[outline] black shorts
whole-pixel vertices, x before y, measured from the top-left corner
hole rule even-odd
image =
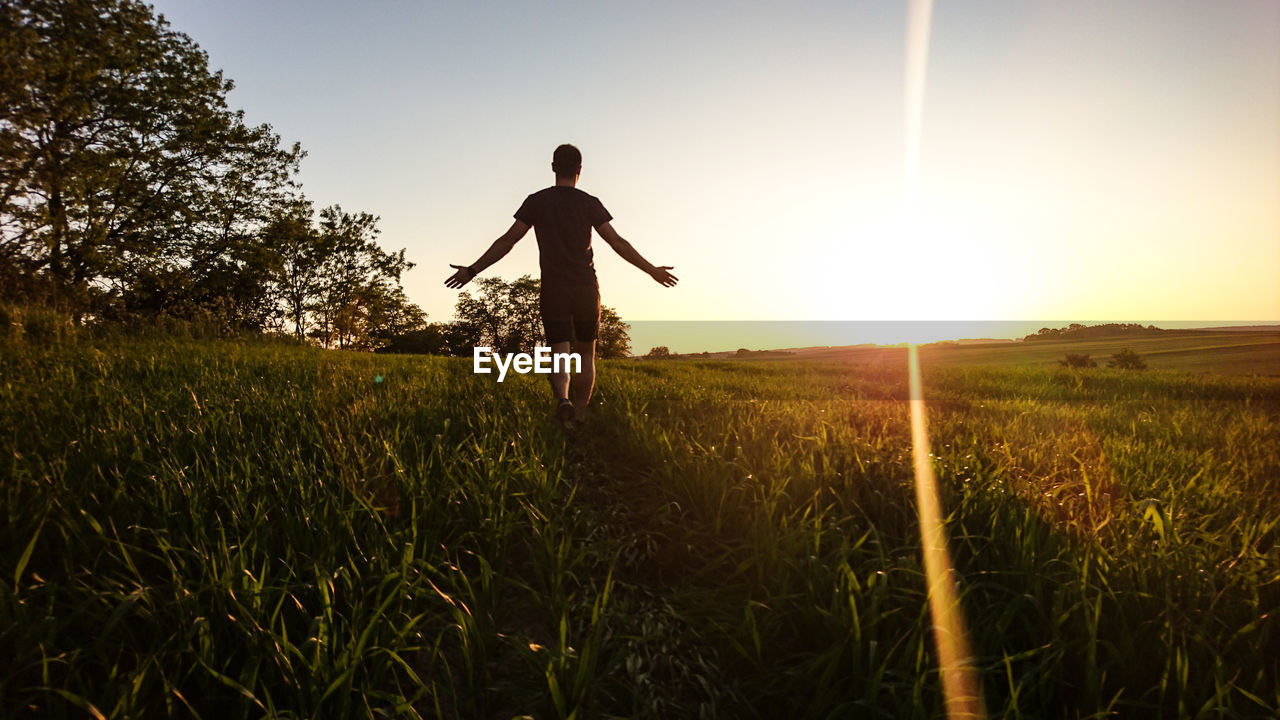
[[[600,311],[600,300],[598,288],[594,286],[552,285],[542,285],[540,308],[547,343],[567,342],[571,340],[584,341],[597,339]]]

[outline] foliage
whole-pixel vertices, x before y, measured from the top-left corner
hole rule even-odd
[[[717,718],[942,717],[914,501],[906,372],[898,365],[723,362],[601,363],[594,423],[570,438],[549,421],[545,379],[512,375],[502,385],[473,375],[467,360],[326,352],[274,343],[163,341],[0,346],[0,453],[9,458],[0,503],[0,705],[39,716],[170,717],[550,717]],[[963,602],[991,717],[1273,717],[1279,710],[1280,588],[1274,583],[1280,539],[1280,379],[1167,372],[1065,374],[1050,368],[945,368],[924,366],[932,454]]]
[[[410,303],[400,284],[401,274],[415,265],[406,260],[404,250],[394,253],[385,251],[376,243],[378,219],[366,213],[349,214],[336,205],[324,208],[315,219],[309,204],[299,203],[278,214],[261,233],[261,240],[274,259],[270,275],[277,318],[298,338],[313,337],[323,346],[350,349],[379,349],[396,337],[423,329],[426,316],[416,304]]]
[[[462,327],[455,323],[428,323],[423,328],[393,335],[379,352],[458,356],[471,355],[473,348],[468,339],[462,331]]]
[[[33,342],[38,344],[55,345],[78,339],[80,332],[70,316],[65,313],[43,305],[12,305],[0,302],[0,342]]]
[[[404,249],[395,254],[384,251],[376,244],[377,219],[367,213],[349,214],[336,205],[322,210],[319,215],[319,231],[316,243],[315,293],[308,307],[317,322],[310,332],[326,347],[362,349],[370,347],[398,333],[418,329],[426,316],[415,306],[409,304],[399,284],[400,275],[414,265],[406,260]]]
[[[327,244],[321,244],[319,232],[313,225],[313,211],[308,203],[298,203],[276,214],[259,233],[263,244],[273,249],[277,259],[273,280],[282,320],[291,326],[296,339],[308,337],[311,324],[310,312],[316,304],[322,289],[320,269],[324,263]]]
[[[291,179],[303,154],[297,145],[285,149],[269,126],[245,126],[242,112],[228,110],[225,97],[233,84],[208,68],[207,56],[189,37],[172,29],[145,5],[134,0],[27,0],[3,3],[0,17],[3,23],[4,113],[0,124],[0,252],[19,274],[44,278],[60,300],[85,310],[90,299],[158,311],[205,305],[210,297],[222,298],[231,277],[260,260],[252,241],[255,231],[279,205],[295,195]],[[233,302],[254,291],[254,287],[231,287]]]
[[[1108,362],[1108,367],[1113,367],[1131,370],[1142,370],[1147,368],[1147,363],[1141,356],[1130,348],[1125,348],[1113,354],[1111,358]]]
[[[657,346],[650,349],[650,350],[645,356],[646,358],[657,359],[667,359],[673,356],[672,354],[667,346]]]
[[[1036,333],[1025,336],[1024,340],[1034,341],[1039,340],[1067,340],[1123,336],[1127,337],[1138,336],[1156,336],[1176,332],[1156,327],[1152,325],[1143,326],[1136,323],[1111,323],[1087,326],[1079,323],[1072,323],[1067,327],[1059,329],[1043,327]]]
[[[474,281],[479,294],[465,291],[461,293],[455,307],[455,321],[474,346],[486,346],[504,354],[530,351],[535,346],[542,344],[543,333],[540,316],[540,281],[528,275],[524,275],[510,283],[497,276],[480,278]]]
[[[745,359],[757,359],[786,357],[795,355],[793,351],[775,350],[759,350],[753,351],[746,348],[739,348],[734,354],[734,358]]]
[[[284,146],[269,125],[249,126],[226,102],[233,83],[209,68],[205,51],[138,0],[21,0],[0,3],[0,298],[49,303],[79,319],[148,324],[162,318],[216,325],[227,331],[268,331],[291,325],[296,337],[313,336],[335,347],[371,347],[421,324],[420,310],[405,301],[398,286],[400,273],[412,266],[400,253],[383,252],[374,244],[376,217],[344,214],[337,206],[320,211],[319,228],[312,227],[311,209],[294,180],[303,154],[299,145]]]
[[[1077,368],[1088,368],[1097,367],[1097,362],[1091,358],[1089,354],[1068,353],[1063,360],[1058,363],[1066,367]]]
[[[629,356],[631,351],[629,332],[631,326],[622,320],[616,310],[607,306],[602,306],[596,344],[596,353],[598,358],[609,359],[624,358]]]
[[[543,344],[544,336],[540,311],[541,280],[526,275],[509,282],[497,276],[476,279],[478,293],[462,292],[455,307],[455,315],[458,335],[468,338],[463,354],[470,354],[472,346],[488,346],[501,353],[530,352],[532,348]],[[627,357],[630,351],[629,325],[622,321],[614,309],[602,305],[596,348],[597,358]]]

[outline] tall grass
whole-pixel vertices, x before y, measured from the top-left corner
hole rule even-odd
[[[542,378],[474,376],[465,361],[351,354],[251,342],[116,339],[58,344],[9,341],[0,353],[4,520],[0,538],[0,706],[44,716],[346,717],[589,718],[939,717],[941,710],[912,498],[905,368],[731,363],[604,363],[594,418],[569,436],[554,426]],[[924,384],[944,511],[990,712],[1003,717],[1265,717],[1279,710],[1280,381],[1168,373],[926,367]]]

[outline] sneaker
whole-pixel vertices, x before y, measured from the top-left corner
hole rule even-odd
[[[556,419],[567,428],[572,426],[572,423],[575,417],[575,409],[573,403],[568,399],[561,399],[556,410]]]

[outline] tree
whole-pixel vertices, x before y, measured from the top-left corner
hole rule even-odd
[[[57,300],[82,313],[92,299],[142,310],[183,314],[193,304],[207,306],[232,277],[254,272],[255,278],[232,289],[261,303],[263,259],[254,244],[257,229],[281,206],[297,195],[292,179],[303,154],[298,144],[286,149],[268,125],[249,127],[225,102],[232,83],[209,69],[205,52],[138,0],[24,0],[0,3],[0,199],[0,254],[9,272],[29,285],[44,285]]]
[[[1089,354],[1078,354],[1068,353],[1063,360],[1058,362],[1065,367],[1079,367],[1083,368],[1096,367],[1097,365],[1096,361],[1090,358]]]
[[[462,292],[454,309],[459,333],[475,346],[488,346],[501,353],[525,352],[545,342],[540,311],[540,280],[525,275],[509,283],[498,277],[482,278],[476,281],[479,291],[476,295],[466,292]],[[614,309],[602,306],[596,348],[597,356],[603,358],[626,357],[630,351],[629,325],[622,321]]]
[[[488,346],[501,353],[527,352],[544,341],[540,313],[540,281],[525,275],[509,283],[497,276],[477,279],[479,295],[462,292],[455,307],[455,315],[462,330],[476,346]]]
[[[427,316],[418,305],[410,302],[400,286],[382,283],[369,285],[365,292],[365,312],[363,320],[362,337],[363,347],[376,350],[386,346],[399,337],[425,329]]]
[[[1108,367],[1114,367],[1122,369],[1141,370],[1146,369],[1147,365],[1146,361],[1137,353],[1130,348],[1126,348],[1113,354],[1111,358],[1108,362]]]
[[[461,331],[461,327],[456,323],[428,323],[424,327],[391,338],[385,346],[378,348],[377,352],[467,356],[471,355],[472,349],[468,339]]]
[[[394,337],[422,329],[426,316],[417,305],[409,302],[400,284],[400,275],[414,265],[406,260],[404,250],[394,253],[383,251],[376,243],[378,219],[366,213],[348,214],[337,205],[321,210],[317,225],[309,204],[301,202],[278,213],[260,233],[260,244],[269,249],[274,259],[271,277],[277,316],[297,338],[314,337],[329,347],[378,349]]]
[[[667,346],[657,346],[652,348],[645,356],[646,358],[657,359],[667,359],[673,356]]]
[[[1166,330],[1150,325],[1145,326],[1135,323],[1110,323],[1088,326],[1073,322],[1069,327],[1059,329],[1047,328],[1041,328],[1037,333],[1025,336],[1023,340],[1054,340],[1091,338],[1121,336],[1144,336],[1164,334],[1175,331]]]
[[[280,304],[278,312],[286,322],[290,324],[295,338],[300,340],[308,335],[309,325],[308,310],[316,297],[320,287],[318,270],[322,259],[318,233],[311,225],[312,210],[309,205],[301,204],[278,213],[261,232],[261,244],[274,249],[277,256],[274,278],[276,295]]]
[[[315,315],[316,323],[311,333],[326,347],[357,348],[367,344],[367,321],[372,304],[395,296],[401,274],[414,265],[406,260],[404,250],[394,253],[383,251],[376,242],[378,218],[366,213],[348,214],[336,205],[321,210],[318,234],[312,253],[314,284],[309,287],[315,293],[308,309]]]
[[[630,339],[629,335],[630,325],[624,322],[615,310],[606,306],[602,306],[596,348],[597,356],[604,359],[623,358],[630,356]]]

